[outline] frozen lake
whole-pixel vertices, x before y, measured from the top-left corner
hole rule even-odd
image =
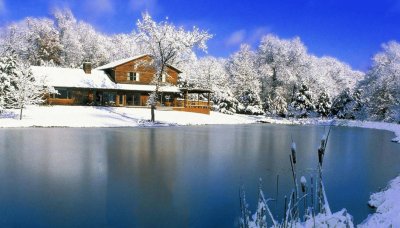
[[[251,212],[256,209],[258,179],[262,177],[265,196],[274,198],[276,193],[276,175],[280,176],[278,204],[269,204],[280,218],[283,212],[282,205],[284,195],[289,195],[292,187],[289,158],[291,137],[296,141],[298,152],[297,158],[299,175],[312,176],[317,163],[317,148],[325,127],[315,126],[261,125],[205,126],[154,128],[54,128],[0,129],[0,227],[15,227],[37,226],[44,227],[226,227],[237,226],[237,219],[240,214],[238,192],[240,186],[244,185]],[[346,207],[354,217],[355,223],[361,222],[371,211],[367,205],[369,195],[383,187],[400,173],[400,144],[391,143],[393,132],[355,128],[333,127],[324,160],[324,178],[329,202],[334,212]]]

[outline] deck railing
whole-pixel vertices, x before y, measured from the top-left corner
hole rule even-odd
[[[182,99],[176,99],[173,103],[174,107],[197,107],[210,108],[208,107],[212,106],[212,102],[205,101],[193,100],[186,100],[186,101]]]

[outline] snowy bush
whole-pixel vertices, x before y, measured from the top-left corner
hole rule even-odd
[[[327,93],[323,92],[324,93],[321,93],[318,99],[316,107],[317,108],[317,112],[322,116],[326,117],[330,113],[332,104],[331,103],[329,96]]]
[[[219,111],[219,112],[232,115],[232,114],[237,113],[238,105],[239,107],[239,102],[234,98],[233,94],[229,91],[216,91],[213,95],[212,100],[214,105],[213,106],[213,110],[215,111]]]
[[[294,117],[301,118],[313,116],[315,113],[315,107],[313,103],[313,99],[312,94],[308,87],[309,86],[307,86],[303,84],[299,90],[295,95],[294,97],[294,101],[290,104],[290,115]]]
[[[280,96],[277,96],[273,99],[272,100],[269,96],[267,99],[264,105],[264,108],[269,115],[273,116],[286,117],[287,113],[288,115],[287,103],[284,97]]]
[[[362,116],[363,103],[361,95],[362,91],[361,90],[357,90],[353,93],[351,93],[349,89],[346,89],[337,97],[334,100],[331,109],[331,115],[342,119],[355,119]]]

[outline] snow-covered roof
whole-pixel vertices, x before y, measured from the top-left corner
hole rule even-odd
[[[104,70],[113,68],[128,62],[141,58],[145,56],[147,56],[150,54],[141,54],[143,55],[139,55],[123,59],[112,62],[102,66],[97,67],[96,69],[99,70]],[[170,67],[174,69],[180,73],[182,73],[182,71],[176,67],[175,66],[167,65]]]
[[[31,66],[32,72],[36,79],[40,80],[44,80],[47,85],[55,87],[79,88],[102,89],[128,90],[129,91],[155,91],[155,85],[124,84],[118,84],[112,81],[106,73],[102,70],[96,69],[92,69],[91,74],[87,74],[81,69],[65,68],[51,67]],[[162,86],[159,91],[168,92],[181,92],[177,86]]]
[[[108,63],[108,64],[101,66],[100,66],[95,69],[102,70],[113,68],[120,65],[124,64],[124,63],[132,61],[143,57],[149,55],[147,54],[143,54],[141,55],[135,56],[123,59]]]

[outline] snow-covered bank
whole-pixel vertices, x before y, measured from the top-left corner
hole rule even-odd
[[[376,208],[376,213],[368,217],[359,227],[400,227],[400,176],[399,176],[391,181],[387,189],[383,191],[372,194],[370,198],[369,205],[370,205]]]
[[[329,125],[338,126],[357,127],[371,129],[385,130],[393,132],[397,136],[391,140],[394,142],[400,143],[400,124],[381,122],[364,121],[354,120],[332,119],[321,119],[317,118],[301,119],[281,119],[271,118],[267,117],[263,118],[258,117],[258,121],[261,122],[275,124],[283,124],[306,125]],[[256,116],[252,118],[257,118]]]
[[[150,109],[142,108],[125,108],[101,107],[79,106],[31,106],[23,110],[23,119],[19,121],[19,110],[15,110],[4,113],[0,117],[0,127],[129,127],[152,126],[188,125],[223,124],[243,124],[256,123],[256,119],[244,116],[233,115],[229,115],[213,112],[209,115],[175,111],[158,111],[157,109],[155,114],[157,122],[154,124],[149,122],[150,118]]]
[[[14,110],[0,115],[0,127],[127,127],[150,126],[189,125],[228,124],[249,124],[258,122],[275,124],[314,125],[327,125],[357,127],[392,131],[397,136],[392,141],[400,143],[400,124],[362,121],[319,119],[284,119],[272,118],[261,116],[235,115],[228,115],[217,112],[213,112],[209,115],[195,113],[174,111],[162,111],[156,110],[156,117],[157,123],[154,124],[149,122],[150,118],[150,110],[145,108],[125,108],[78,106],[32,106],[23,110],[23,119],[19,121],[19,110]]]

